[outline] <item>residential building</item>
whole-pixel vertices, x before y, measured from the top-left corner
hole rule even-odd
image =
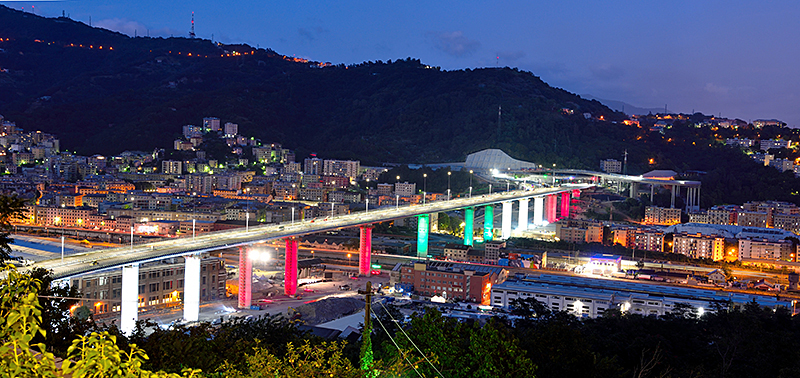
[[[164,160],[162,163],[162,173],[167,174],[175,174],[179,175],[182,174],[182,162],[178,161]]]
[[[449,243],[445,245],[443,253],[446,258],[450,260],[461,261],[467,261],[467,256],[470,250],[471,250],[471,246],[455,243]]]
[[[360,169],[360,161],[338,160],[324,160],[323,165],[323,175],[328,176],[346,177],[353,181],[357,179]]]
[[[665,208],[653,206],[649,206],[645,208],[645,215],[644,222],[645,224],[662,225],[669,225],[681,223],[681,209],[675,208]]]
[[[184,277],[185,264],[182,258],[174,258],[160,262],[142,263],[139,268],[138,306],[140,310],[148,310],[171,307],[179,307],[184,299],[184,290],[185,286]],[[112,314],[120,311],[120,307],[122,296],[122,272],[118,270],[112,270],[71,279],[71,286],[78,288],[83,295],[83,304],[91,309],[95,315]],[[201,260],[200,285],[200,303],[226,298],[226,272],[223,258],[206,258]]]
[[[727,138],[726,141],[726,145],[730,146],[734,146],[742,148],[749,148],[755,146],[757,142],[756,140],[744,138],[745,139],[733,138]]]
[[[497,264],[500,257],[500,252],[506,248],[506,242],[493,240],[494,241],[489,241],[484,244],[484,251],[485,249],[484,258],[484,263],[491,264]]]
[[[316,157],[312,157],[310,158],[306,158],[304,161],[303,171],[304,175],[315,175],[322,176],[324,172],[324,161]]]
[[[399,271],[399,284],[408,288],[419,295],[429,296],[438,295],[463,301],[475,302],[486,305],[490,304],[492,286],[502,283],[508,277],[508,272],[504,268],[481,265],[475,265],[438,261],[430,261],[426,262],[415,262],[396,265],[395,270]]]
[[[739,239],[739,260],[752,259],[772,260],[797,261],[796,256],[796,252],[793,247],[792,242],[788,240],[774,241],[768,241],[764,239]]]
[[[603,226],[601,222],[590,220],[568,219],[562,219],[556,223],[556,236],[559,240],[574,243],[601,243],[603,236]]]
[[[675,234],[673,240],[673,253],[685,255],[691,258],[700,258],[711,259],[715,261],[721,260],[724,255],[724,243],[725,239],[723,237],[699,234]]]
[[[207,117],[203,118],[203,130],[206,132],[215,132],[220,130],[220,119],[215,117]]]
[[[238,124],[228,122],[224,124],[224,136],[227,138],[234,138],[237,136],[238,132]]]
[[[737,225],[741,226],[750,227],[757,227],[764,228],[768,227],[768,221],[769,215],[767,212],[747,211],[743,210],[738,213],[737,218]]]
[[[600,170],[604,172],[613,173],[618,173],[622,172],[622,162],[615,159],[600,160]]]
[[[397,182],[394,186],[394,194],[403,197],[409,197],[416,193],[416,184],[414,183],[403,182],[403,183]]]
[[[789,159],[785,159],[779,158],[780,159],[775,159],[770,162],[769,165],[782,172],[790,171],[794,172],[794,160]]]
[[[760,150],[767,151],[771,149],[789,148],[791,142],[787,140],[776,139],[774,140],[760,140]]]

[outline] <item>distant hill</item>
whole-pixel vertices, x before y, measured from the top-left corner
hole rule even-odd
[[[624,113],[628,115],[643,115],[665,113],[665,109],[663,108],[641,108],[621,101],[601,99],[591,95],[585,94],[580,96],[588,100],[595,100],[603,104],[613,110]],[[667,108],[666,113],[672,113]]]
[[[60,135],[64,146],[82,153],[117,153],[126,149],[169,148],[183,124],[198,124],[205,115],[239,123],[241,133],[330,156],[392,162],[438,162],[464,158],[467,153],[490,147],[501,148],[519,158],[530,160],[564,161],[587,154],[583,144],[608,136],[615,136],[605,145],[619,151],[626,127],[583,118],[583,112],[609,121],[624,118],[601,104],[549,86],[531,73],[510,69],[483,69],[445,72],[425,65],[415,59],[322,67],[314,62],[295,61],[269,50],[245,46],[214,45],[210,41],[180,38],[132,38],[63,18],[47,19],[0,6],[0,35],[12,39],[1,43],[0,65],[9,72],[0,75],[0,86],[12,89],[0,92],[0,112],[26,129],[40,129]],[[590,157],[592,161],[605,155],[599,151]],[[498,124],[498,106],[504,111]]]
[[[800,185],[794,177],[754,163],[737,150],[724,147],[709,133],[677,122],[663,134],[621,122],[626,116],[600,103],[548,85],[532,73],[507,68],[443,71],[412,58],[386,62],[368,62],[350,66],[325,64],[286,57],[274,51],[243,45],[218,45],[207,40],[180,38],[133,38],[64,18],[44,18],[0,6],[0,113],[26,130],[39,130],[58,134],[63,148],[83,154],[114,154],[127,150],[172,149],[174,139],[181,136],[181,125],[202,123],[202,117],[211,116],[239,124],[240,133],[295,149],[300,160],[313,151],[326,158],[360,159],[365,165],[382,163],[433,163],[464,160],[467,154],[487,148],[499,148],[515,158],[543,164],[597,169],[600,159],[621,158],[623,151],[628,151],[628,173],[637,174],[653,169],[692,170],[708,172],[703,185],[703,203],[741,203],[749,200],[772,199],[800,202],[791,192]],[[215,143],[222,153],[228,150],[222,143]],[[626,104],[625,112],[636,112]]]

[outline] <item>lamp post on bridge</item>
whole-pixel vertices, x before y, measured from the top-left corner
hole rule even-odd
[[[470,175],[470,179],[469,192],[469,198],[471,198],[472,190],[473,187],[472,186],[473,170],[471,170],[469,171]]]
[[[427,175],[425,172],[423,175],[424,182],[423,187],[423,206],[426,202],[426,185]]]

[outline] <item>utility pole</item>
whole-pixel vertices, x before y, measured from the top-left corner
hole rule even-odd
[[[365,291],[359,291],[359,294],[365,294],[365,310],[364,329],[362,335],[362,342],[360,356],[360,369],[368,372],[366,376],[371,377],[375,375],[372,372],[373,358],[373,354],[371,342],[371,310],[372,288],[371,281],[367,281]]]

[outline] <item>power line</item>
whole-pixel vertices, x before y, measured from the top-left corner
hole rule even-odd
[[[392,336],[387,330],[380,320],[380,318],[375,314],[374,310],[371,309],[371,313],[375,315],[377,321],[387,335],[398,350],[398,351],[402,356],[403,352],[402,349],[401,349]],[[407,362],[415,371],[422,378],[424,378],[415,365],[410,362],[408,358],[404,355],[403,356],[403,357]]]
[[[444,376],[427,357],[411,339],[404,330],[399,324],[397,320],[393,318],[393,317],[386,307],[383,305],[382,301],[377,302],[382,306],[384,310],[390,317],[396,323],[398,323],[398,327],[400,330],[414,347],[439,375],[440,377],[444,377]]]

